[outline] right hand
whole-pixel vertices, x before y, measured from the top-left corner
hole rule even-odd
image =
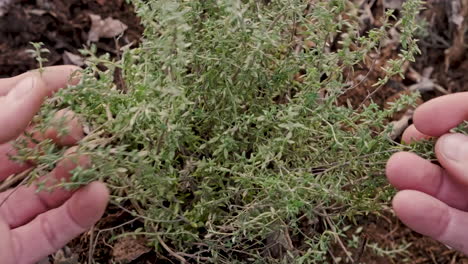
[[[407,226],[419,233],[428,236],[468,255],[468,136],[448,132],[468,118],[468,92],[444,96],[434,99],[420,106],[414,113],[414,124],[407,129],[403,136],[403,141],[408,143],[419,139],[434,137],[438,138],[435,148],[435,152],[440,166],[409,152],[402,152],[394,154],[387,163],[386,174],[391,184],[400,190],[393,200],[393,207],[396,214]]]

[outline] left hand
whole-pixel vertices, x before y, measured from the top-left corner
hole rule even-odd
[[[62,189],[58,189],[51,192],[37,192],[37,187],[33,184],[29,186],[23,186],[0,193],[0,264],[24,264],[35,263],[58,250],[71,240],[91,227],[101,218],[108,203],[109,193],[106,186],[99,182],[94,182],[74,192]],[[44,72],[29,72],[19,76],[0,80],[0,182],[10,176],[25,171],[34,164],[20,164],[11,160],[10,156],[15,153],[15,148],[11,142],[21,136],[24,130],[28,130],[31,120],[37,112],[47,96],[51,96],[57,90],[78,81],[72,75],[78,68],[71,66],[61,66],[57,67],[44,68]],[[39,141],[47,138],[62,146],[72,146],[82,139],[83,133],[81,125],[73,112],[63,110],[58,112],[56,118],[64,119],[68,134],[60,137],[55,128],[51,127],[43,134],[34,133],[33,138]],[[70,171],[79,166],[84,167],[89,166],[91,162],[88,157],[74,155],[72,147],[57,165],[55,169],[43,178],[47,184],[53,185],[70,177]],[[30,147],[34,147],[33,141],[29,143]]]

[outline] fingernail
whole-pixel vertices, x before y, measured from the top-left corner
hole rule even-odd
[[[441,138],[442,142],[440,142],[442,152],[445,157],[449,159],[457,162],[462,161],[468,161],[468,136],[460,134],[451,134],[445,136]]]
[[[31,93],[35,86],[35,78],[31,77],[26,77],[26,78],[18,82],[13,90],[8,94],[8,98],[10,98],[15,101],[21,100],[27,96]]]

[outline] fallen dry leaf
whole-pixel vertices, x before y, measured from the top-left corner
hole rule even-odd
[[[13,1],[14,0],[0,0],[0,17],[4,15],[8,10],[8,8]]]
[[[126,236],[118,240],[116,244],[114,245],[112,254],[115,261],[119,263],[127,263],[131,262],[135,260],[144,254],[149,252],[152,249],[146,246],[146,240],[143,238],[135,238],[130,236]]]
[[[53,256],[54,260],[53,264],[79,264],[78,258],[79,258],[77,254],[72,252],[72,251],[69,247],[65,247],[61,249]]]
[[[436,83],[432,78],[431,80],[431,76],[434,70],[433,67],[428,67],[423,70],[423,71],[422,75],[417,72],[413,69],[410,69],[410,73],[407,75],[411,78],[418,83],[409,86],[409,90],[412,92],[417,91],[422,93],[436,90],[442,93],[443,94],[449,94],[449,92],[444,88],[440,85]]]
[[[437,90],[443,94],[451,94],[447,90],[440,85],[434,82],[434,80],[426,78],[424,78],[424,79],[417,83],[409,87],[410,91],[418,91],[422,93],[425,92]]]
[[[128,27],[128,26],[119,20],[109,17],[103,20],[100,15],[90,14],[90,18],[92,23],[91,28],[88,34],[88,42],[97,42],[101,38],[111,38],[116,37],[123,33]]]
[[[389,137],[393,140],[397,139],[398,137],[402,135],[405,130],[409,125],[409,121],[411,120],[413,116],[414,110],[410,109],[399,119],[401,120],[391,122],[391,125],[393,125],[392,130],[390,133]]]
[[[451,22],[455,24],[459,28],[461,28],[464,20],[464,17],[462,13],[462,2],[463,0],[459,1],[451,1],[450,6],[451,4],[451,11],[450,9],[451,14],[450,18]]]
[[[26,13],[31,15],[42,16],[48,13],[48,11],[40,9],[28,9],[30,10],[25,10]]]
[[[467,21],[468,13],[468,0],[461,0],[457,1],[452,1],[451,3],[452,11],[451,22],[457,26],[457,29],[454,33],[453,43],[451,47],[445,50],[445,70],[446,72],[455,64],[459,63],[463,58],[466,50],[465,41],[465,35],[467,31],[468,25]]]
[[[383,3],[384,7],[390,9],[401,9],[403,4],[406,1],[404,0],[384,0]]]
[[[422,93],[424,92],[433,91],[435,88],[435,84],[433,80],[426,78],[424,78],[419,82],[413,85],[409,86],[409,90],[412,91],[418,91]]]
[[[383,47],[388,47],[386,46],[394,45],[394,49],[396,49],[398,46],[401,40],[401,35],[395,27],[391,27],[388,32],[389,34],[389,38],[385,39],[382,44]]]
[[[64,64],[72,64],[78,66],[82,66],[86,63],[84,63],[84,58],[81,57],[81,56],[65,51],[62,56],[62,58],[64,62]]]
[[[273,232],[267,237],[267,249],[268,247],[267,253],[274,258],[278,259],[282,259],[287,254],[288,250],[290,252],[294,251],[294,247],[291,240],[288,229],[286,228],[280,228],[280,229]]]
[[[363,11],[359,18],[361,26],[362,25],[373,25],[375,21],[375,19],[371,9],[371,6],[367,3],[365,3],[362,8],[363,10],[361,11]],[[363,27],[366,28],[366,26]]]

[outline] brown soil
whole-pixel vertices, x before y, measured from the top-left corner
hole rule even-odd
[[[68,63],[63,55],[65,51],[75,54],[79,54],[78,50],[86,46],[91,23],[89,14],[100,14],[103,18],[110,17],[120,20],[129,27],[123,36],[117,40],[113,39],[101,39],[96,45],[100,53],[107,52],[116,57],[120,55],[119,48],[132,43],[136,46],[143,31],[131,7],[122,0],[15,0],[5,15],[0,16],[0,77],[13,76],[37,67],[37,62],[25,51],[31,48],[30,42],[42,42],[50,52],[46,66]],[[454,37],[453,28],[449,22],[446,1],[434,1],[429,1],[428,8],[423,14],[432,25],[427,37],[421,41],[422,56],[412,65],[404,65],[407,79],[394,78],[386,85],[376,90],[372,85],[382,74],[379,69],[388,59],[397,57],[398,43],[388,44],[378,57],[372,58],[359,69],[355,69],[352,75],[359,85],[349,91],[340,99],[340,103],[356,107],[365,102],[370,93],[372,100],[382,106],[387,102],[408,91],[408,87],[416,83],[415,73],[422,73],[429,67],[433,67],[432,79],[449,92],[468,91],[468,60],[463,53],[455,58],[451,58],[447,69],[445,51],[452,46]],[[362,226],[362,232],[356,228],[347,231],[347,237],[341,247],[338,242],[330,251],[330,260],[341,258],[346,261],[346,251],[350,252],[355,263],[378,264],[395,263],[468,263],[468,259],[435,241],[421,236],[404,227],[389,210],[378,216],[369,216],[358,219],[358,226]],[[128,263],[166,263],[173,263],[169,256],[158,255],[146,248],[142,238],[116,240],[112,242],[111,237],[124,231],[131,231],[142,226],[141,222],[133,221],[131,215],[114,206],[110,206],[104,218],[95,228],[94,232],[85,234],[71,243],[71,254],[85,261],[90,252],[98,263],[110,263],[112,258],[129,258]],[[393,260],[379,255],[377,251],[372,249],[373,244],[388,250],[397,250],[399,245],[406,244],[410,246],[404,251],[396,252]],[[382,0],[377,0],[371,8],[376,19],[382,14]],[[422,94],[425,100],[442,95],[440,91],[432,91]],[[360,239],[355,246],[348,244],[354,235]]]
[[[432,239],[423,236],[414,232],[407,228],[394,216],[389,209],[378,216],[374,215],[363,217],[359,219],[356,226],[361,226],[361,228],[354,227],[346,232],[347,238],[342,241],[345,245],[345,249],[337,243],[331,250],[331,254],[335,259],[340,258],[347,263],[378,264],[397,264],[402,263],[423,264],[453,264],[457,263],[462,264],[468,264],[468,258],[462,254],[451,250],[444,245]],[[358,241],[354,246],[348,241],[358,236]],[[392,256],[392,258],[380,254],[379,250],[384,250]],[[350,254],[354,262],[349,260],[346,251]],[[376,245],[381,249],[373,249]]]
[[[63,56],[66,51],[79,56],[79,50],[87,46],[88,35],[91,25],[89,14],[97,14],[104,18],[111,17],[119,20],[129,26],[123,37],[118,40],[110,39],[101,39],[96,43],[99,53],[107,52],[118,57],[120,47],[132,43],[137,44],[142,32],[142,28],[139,23],[139,19],[135,16],[132,6],[126,4],[124,0],[109,0],[105,1],[85,0],[13,0],[6,14],[0,18],[0,77],[13,76],[37,67],[37,63],[26,50],[33,48],[29,42],[43,42],[45,47],[51,52],[46,56],[48,60],[45,66],[65,64]]]

